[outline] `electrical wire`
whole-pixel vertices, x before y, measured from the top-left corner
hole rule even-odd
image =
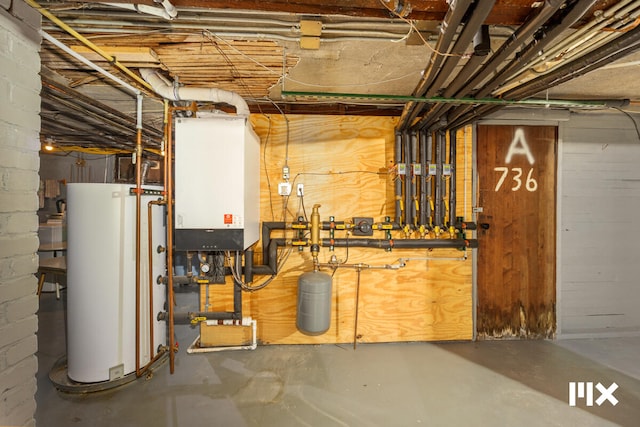
[[[383,0],[379,0],[380,4],[391,13],[409,25],[410,25],[411,29],[416,33],[423,43],[425,45],[435,54],[446,57],[464,57],[470,55],[470,53],[458,54],[453,54],[440,52],[431,46],[424,38],[419,30],[415,25],[413,20],[408,19],[402,16],[394,10],[389,7]]]
[[[288,70],[283,70],[282,72],[276,71],[248,55],[243,52],[221,37],[207,30],[203,30],[203,36],[205,32],[209,35],[219,40],[241,56],[273,74],[279,75],[283,82],[287,81],[302,85],[309,87],[324,88],[347,87],[366,87],[386,84],[401,80],[421,74],[422,70],[418,70],[395,78],[391,78],[368,83],[354,84],[340,84],[324,85],[301,81],[290,77]],[[420,34],[421,39],[429,48],[432,49]],[[399,40],[404,40],[408,35]]]
[[[271,216],[272,221],[275,221],[275,216],[273,208],[273,203],[272,192],[271,181],[269,177],[269,172],[267,167],[266,154],[268,144],[270,140],[272,125],[271,115],[267,115],[268,125],[267,134],[265,138],[265,142],[263,148],[263,165],[265,173],[266,178],[269,197],[269,201]]]
[[[225,256],[229,264],[235,283],[239,284],[242,290],[249,292],[253,292],[262,289],[272,282],[276,275],[277,274],[273,274],[262,283],[255,286],[251,286],[244,282],[241,277],[242,273],[237,271],[233,264],[235,264],[232,259],[230,251],[225,251]]]
[[[278,104],[271,100],[270,100],[274,107],[278,110],[285,120],[286,128],[285,152],[285,162],[283,166],[288,167],[289,152],[290,132],[290,126],[289,119],[279,106]]]
[[[622,113],[628,117],[630,119],[634,126],[639,140],[640,140],[640,130],[638,124],[633,116],[629,113],[618,107],[611,107],[614,109]]]

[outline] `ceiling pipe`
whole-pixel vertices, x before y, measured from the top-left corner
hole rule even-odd
[[[531,36],[544,24],[549,20],[564,3],[564,0],[547,0],[537,15],[519,27],[509,39],[505,41],[495,54],[491,56],[489,60],[478,73],[477,72],[465,86],[459,90],[459,94],[463,96],[471,92],[490,75],[496,72],[507,58],[518,48],[523,45],[527,38]]]
[[[436,103],[465,104],[472,105],[483,104],[504,106],[511,105],[548,106],[594,108],[601,108],[609,106],[613,102],[620,102],[617,100],[568,100],[546,99],[533,99],[513,100],[494,98],[485,98],[481,99],[471,98],[453,98],[433,97],[429,98],[400,95],[378,94],[339,93],[319,92],[291,91],[281,91],[282,96],[336,99],[365,99],[385,101],[391,101],[423,103]]]
[[[591,34],[595,34],[605,28],[612,26],[613,24],[640,7],[640,0],[624,0],[618,2],[600,14],[596,14],[592,20],[555,44],[551,47],[540,58],[535,58],[532,62],[532,66],[541,63],[549,58],[561,55],[561,52],[573,50],[577,45],[582,44],[582,40],[589,38]]]
[[[101,56],[108,62],[139,83],[144,87],[151,89],[147,82],[146,82],[121,63],[114,57],[83,36],[40,5],[34,0],[23,0],[28,4],[59,27]]]
[[[577,60],[529,82],[504,94],[504,99],[517,100],[521,102],[545,89],[564,83],[626,56],[640,48],[640,27],[637,27],[614,40]],[[460,127],[493,113],[503,107],[498,105],[484,105],[475,110],[451,120],[451,126]],[[619,100],[616,106],[613,101],[607,101],[606,106],[620,107],[628,104],[628,100]]]
[[[531,96],[547,88],[552,87],[585,74],[610,63],[627,55],[640,48],[640,27],[637,27],[632,30],[618,37],[607,44],[576,60],[507,92],[502,96],[506,99],[519,99]]]
[[[527,38],[531,36],[544,24],[549,20],[564,3],[564,0],[546,0],[544,5],[536,15],[517,29],[510,38],[505,41],[498,50],[483,66],[456,94],[456,96],[466,96],[474,91],[473,90],[497,70],[501,71],[500,66],[515,50],[524,44]],[[457,107],[451,114],[456,118],[469,111],[472,107],[466,106]]]
[[[251,17],[231,15],[213,16],[208,13],[193,14],[192,9],[183,9],[178,20],[182,23],[204,26],[220,24],[227,25],[231,24],[245,26],[258,27],[264,29],[278,27],[293,31],[300,31],[300,18],[286,14],[278,15],[284,19],[266,19],[260,15],[260,17]],[[340,22],[327,21],[323,15],[322,22],[322,31],[330,30],[359,31],[382,31],[405,35],[411,30],[410,23],[384,20],[372,20],[368,21],[360,19],[356,20],[347,18]],[[71,20],[75,16],[81,16],[85,18],[96,18],[106,25],[119,25],[126,24],[145,25],[152,26],[158,24],[145,17],[135,13],[106,10],[83,10],[81,14],[66,13]],[[115,3],[101,3],[115,6]],[[60,16],[65,16],[65,12],[61,12]],[[213,9],[207,12],[215,12]],[[132,10],[129,6],[127,9]]]
[[[38,31],[42,37],[63,51],[84,64],[120,85],[134,95],[138,95],[142,92],[111,73],[94,63],[61,42],[43,30]]]
[[[431,84],[444,59],[442,53],[448,49],[467,10],[471,4],[471,0],[463,0],[459,1],[453,0],[449,2],[449,8],[441,25],[441,32],[429,62],[423,73],[421,80],[414,90],[413,95],[419,97],[423,95]],[[416,107],[417,103],[410,102],[405,105],[396,129],[401,130],[406,129],[417,116]]]
[[[282,28],[283,27],[233,26],[224,23],[212,24],[205,24],[185,22],[183,20],[170,22],[160,22],[147,25],[143,22],[129,21],[105,21],[98,19],[83,19],[73,19],[69,21],[77,28],[87,32],[139,34],[145,34],[159,29],[170,31],[183,30],[208,31],[220,37],[247,37],[251,38],[299,42],[300,32],[292,27]],[[352,41],[399,41],[406,38],[406,32],[400,33],[378,30],[346,29],[322,29],[321,42]],[[147,30],[139,30],[141,26],[150,28]]]
[[[75,102],[81,104],[83,108],[92,110],[108,119],[116,121],[121,125],[129,128],[136,125],[136,120],[120,111],[113,108],[79,92],[57,82],[45,76],[41,76],[43,91],[53,91],[67,96],[73,98]],[[163,133],[161,130],[148,126],[147,132],[158,139],[162,139]]]
[[[485,97],[506,80],[519,67],[533,59],[536,55],[585,14],[589,9],[597,0],[580,0],[565,16],[560,23],[544,33],[543,37],[539,40],[535,40],[522,50],[521,54],[518,55],[478,92],[475,96],[479,98]],[[467,63],[463,69],[445,91],[443,97],[450,97],[459,92],[462,87],[469,78],[471,74],[467,69],[475,66],[474,60],[475,54]],[[440,116],[445,113],[449,109],[442,105],[432,108],[416,126],[418,128],[428,128],[439,122]]]
[[[564,17],[560,23],[544,33],[540,40],[535,40],[526,47],[497,75],[493,78],[481,89],[477,92],[476,96],[480,98],[487,96],[496,88],[507,80],[517,69],[522,68],[523,64],[526,64],[542,52],[544,48],[556,39],[562,33],[569,28],[576,22],[595,4],[597,0],[580,0]]]
[[[464,26],[462,30],[450,52],[451,56],[447,56],[443,64],[430,85],[425,92],[423,96],[428,97],[435,95],[445,83],[461,59],[463,54],[467,51],[469,45],[480,30],[485,20],[491,11],[496,0],[485,0],[478,3],[471,13],[471,16]],[[424,105],[417,105],[414,110],[415,116],[419,115]]]
[[[474,36],[474,53],[464,65],[462,69],[448,85],[444,91],[443,97],[448,98],[452,98],[466,82],[473,73],[479,68],[486,58],[490,51],[486,46],[490,46],[489,26],[482,24]],[[432,105],[430,109],[423,117],[423,118],[413,125],[411,129],[427,129],[435,122],[440,120],[440,116],[452,107],[451,106],[440,103]]]
[[[574,44],[554,57],[549,56],[548,61],[543,63],[532,61],[527,68],[522,69],[494,92],[494,96],[498,96],[527,82],[547,72],[551,71],[561,65],[569,63],[602,46],[619,36],[623,32],[629,32],[634,26],[628,26],[629,22],[624,22],[630,19],[636,20],[640,13],[640,8],[630,16],[626,16],[624,20],[611,24],[611,28],[615,29],[624,27],[628,30],[605,31],[603,30],[596,30],[584,36],[580,42]]]
[[[225,103],[235,107],[237,114],[243,116],[249,116],[250,112],[249,108],[245,100],[237,93],[215,88],[181,87],[175,87],[169,84],[160,76],[156,70],[147,68],[140,68],[141,77],[152,86],[153,90],[159,95],[166,99],[173,101],[207,101],[217,103]]]
[[[157,7],[144,4],[120,3],[112,3],[104,2],[100,3],[111,7],[120,8],[131,10],[141,13],[163,18],[167,20],[172,20],[176,18],[177,14],[176,8],[167,0],[153,0],[157,3],[162,5],[164,7]]]

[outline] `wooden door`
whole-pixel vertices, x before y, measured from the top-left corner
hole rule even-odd
[[[478,241],[477,310],[476,326],[479,339],[519,337],[524,338],[548,338],[554,336],[556,326],[555,303],[555,212],[557,128],[548,126],[512,126],[478,125],[477,130],[478,212]]]

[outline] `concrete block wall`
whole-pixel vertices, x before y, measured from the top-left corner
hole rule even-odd
[[[34,426],[37,361],[37,319],[38,299],[36,295],[37,281],[35,275],[38,265],[37,249],[38,245],[38,201],[37,194],[39,179],[40,81],[39,73],[40,69],[39,49],[41,41],[38,32],[41,21],[40,14],[21,0],[0,0],[0,106],[0,426]]]

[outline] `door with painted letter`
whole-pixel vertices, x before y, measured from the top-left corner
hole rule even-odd
[[[557,128],[552,126],[477,125],[477,184],[478,257],[476,330],[479,339],[507,338],[549,338],[555,336],[556,324],[555,258],[556,212],[556,166]]]

